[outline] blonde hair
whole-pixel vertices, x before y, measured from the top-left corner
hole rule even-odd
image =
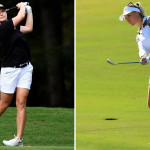
[[[142,17],[145,17],[145,15],[146,17],[145,12],[140,2],[136,2],[134,5],[131,1],[127,6],[130,7],[135,7],[139,9],[140,9],[140,13]]]
[[[136,2],[134,5],[138,7],[140,10],[142,17],[145,17],[146,15],[144,10],[140,2]]]

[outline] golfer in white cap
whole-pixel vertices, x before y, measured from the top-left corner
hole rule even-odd
[[[141,61],[143,61],[142,65],[146,65],[146,64],[150,63],[150,54],[149,56],[150,50],[150,16],[146,17],[144,10],[140,2],[137,2],[134,4],[130,2],[125,8],[124,7],[123,13],[119,18],[120,21],[127,20],[127,22],[133,26],[137,25],[138,27],[138,34],[136,38],[137,43],[139,48],[139,54]],[[150,109],[150,83],[149,81],[148,98],[148,105]],[[147,53],[148,51],[148,55]]]
[[[138,32],[138,36],[137,34],[136,40],[138,44],[139,50],[139,55],[141,59],[141,61],[143,61],[144,62],[140,64],[146,65],[149,61],[149,55],[147,58],[147,50],[150,53],[150,22],[150,17],[146,17],[145,14],[144,10],[140,2],[138,2],[134,4],[130,2],[124,9],[123,12],[123,14],[119,17],[120,21],[127,20],[127,22],[133,26],[137,25],[139,27]]]

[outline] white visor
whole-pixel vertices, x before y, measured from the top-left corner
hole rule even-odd
[[[119,18],[120,22],[121,21],[125,20],[125,16],[123,15],[126,15],[134,11],[137,12],[141,13],[140,12],[140,9],[139,9],[135,7],[130,7],[126,6],[123,11],[123,13]]]

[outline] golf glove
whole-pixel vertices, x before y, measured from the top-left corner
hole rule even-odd
[[[147,56],[146,59],[147,63],[150,64],[150,56]]]
[[[24,7],[26,8],[26,13],[32,13],[32,9],[31,6],[28,5]]]
[[[25,5],[23,6],[28,6],[30,4],[27,2],[21,2]]]

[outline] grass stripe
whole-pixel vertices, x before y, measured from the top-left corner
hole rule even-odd
[[[117,18],[109,18],[95,17],[88,17],[80,16],[76,16],[77,19],[83,19],[96,20],[120,20]]]

